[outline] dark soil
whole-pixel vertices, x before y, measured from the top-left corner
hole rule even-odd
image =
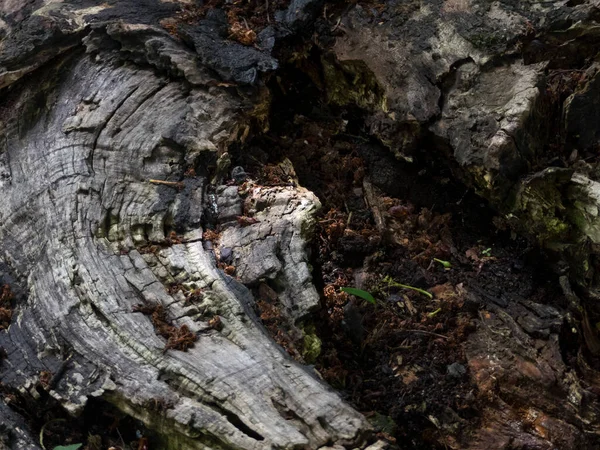
[[[457,448],[468,442],[470,433],[480,425],[486,399],[470,379],[464,344],[481,316],[488,314],[485,302],[500,303],[514,294],[552,305],[561,304],[560,288],[539,269],[543,257],[526,242],[494,226],[495,214],[479,197],[453,178],[447,160],[436,160],[433,144],[425,139],[420,145],[432,148],[427,159],[408,164],[396,160],[387,149],[371,139],[363,129],[360,111],[332,108],[310,78],[291,67],[288,75],[271,86],[274,98],[270,133],[257,137],[238,152],[233,151],[234,165],[241,165],[254,177],[266,184],[285,183],[273,173],[277,163],[287,157],[293,164],[301,185],[315,192],[322,201],[313,247],[315,283],[322,293],[322,309],[314,320],[323,348],[314,366],[326,381],[343,393],[347,400],[372,420],[379,436],[408,449]],[[278,318],[276,301],[258,293],[259,312],[273,336],[294,357],[302,361],[298,348],[303,346],[286,335],[287,325]],[[355,287],[370,293],[377,299],[376,305],[339,290],[343,287]],[[469,291],[481,293],[478,301],[465,294],[467,285]]]

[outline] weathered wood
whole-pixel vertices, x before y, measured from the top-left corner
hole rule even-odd
[[[217,449],[315,448],[336,444],[352,448],[365,444],[368,422],[308,370],[292,361],[266,334],[255,318],[252,294],[242,283],[217,268],[214,251],[203,247],[204,208],[217,207],[218,220],[226,222],[223,193],[232,191],[237,198],[237,186],[206,195],[210,163],[226,161],[226,145],[242,136],[247,119],[243,112],[252,107],[259,88],[232,89],[218,84],[253,83],[259,72],[277,67],[270,55],[226,41],[211,21],[184,33],[197,53],[159,27],[157,20],[175,14],[177,3],[152,1],[103,3],[57,2],[2,3],[0,70],[2,93],[0,137],[2,208],[0,215],[0,239],[3,257],[28,293],[8,331],[0,333],[0,344],[8,353],[1,366],[3,383],[7,388],[34,393],[42,371],[55,375],[48,390],[71,413],[80,414],[90,397],[101,397],[142,421],[163,437],[162,448]],[[306,264],[305,243],[318,201],[311,193],[297,187],[256,189],[252,197],[261,204],[257,225],[244,227],[236,222],[222,234],[222,245],[230,247],[242,282],[251,283],[261,278],[281,278],[287,287],[283,294],[294,318],[303,316],[319,302]],[[159,304],[174,327],[185,326],[199,338],[186,353],[175,349],[165,350],[166,343],[142,312]],[[225,163],[217,170],[216,183],[231,177]],[[198,292],[191,302],[185,298],[184,291]],[[153,404],[166,405],[163,410],[147,407]]]

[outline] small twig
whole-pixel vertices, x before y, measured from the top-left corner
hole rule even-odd
[[[269,8],[269,0],[266,0],[266,8],[267,22],[270,23]]]
[[[122,448],[125,448],[125,443],[123,438],[118,428],[116,428],[117,433],[120,439],[122,446]]]
[[[571,73],[576,72],[583,73],[587,71],[584,69],[555,69],[550,72],[550,75],[557,73]]]
[[[160,185],[164,185],[179,188],[177,189],[182,189],[185,185],[181,182],[173,182],[161,180],[149,179],[148,181],[153,184]]]
[[[459,206],[462,202],[466,196],[469,192],[469,190],[467,189],[460,199],[456,202],[456,205]]]
[[[348,133],[340,133],[335,136],[336,137],[343,138],[347,138],[359,140],[363,142],[368,143],[370,142],[370,140],[364,137],[359,135],[355,135]]]
[[[340,17],[334,27],[332,27],[331,32],[333,32],[338,28],[340,27],[341,19],[341,17]]]

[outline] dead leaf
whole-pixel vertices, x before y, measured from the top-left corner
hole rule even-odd
[[[479,256],[479,251],[477,247],[474,247],[469,249],[465,252],[465,256],[474,261],[477,262],[480,260]]]
[[[436,299],[445,300],[455,296],[455,291],[453,286],[449,283],[444,283],[446,284],[436,285],[428,290],[433,294]]]

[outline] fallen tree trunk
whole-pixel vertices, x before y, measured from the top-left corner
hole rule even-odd
[[[369,85],[376,96],[360,96],[361,106],[370,111],[367,121],[370,132],[387,145],[399,159],[407,161],[444,158],[458,177],[501,212],[502,225],[532,237],[543,247],[554,250],[569,261],[571,277],[579,284],[589,285],[595,252],[588,245],[597,241],[596,220],[589,207],[597,198],[594,170],[595,156],[591,150],[598,142],[592,105],[597,95],[597,76],[598,4],[593,1],[538,6],[500,2],[489,5],[466,1],[448,1],[428,8],[411,1],[399,9],[384,8],[380,14],[383,26],[374,27],[377,14],[359,6],[346,14],[339,24],[344,31],[331,48],[337,59],[330,72],[331,100],[343,104],[358,103],[352,93]],[[344,82],[344,75],[360,72],[353,82],[359,84],[353,89],[333,89]],[[434,148],[432,152],[423,151],[425,147]]]
[[[3,257],[23,288],[12,324],[0,338],[6,356],[2,362],[2,383],[6,389],[34,396],[40,384],[74,416],[81,412],[90,398],[101,397],[154,430],[162,440],[161,448],[318,448],[334,444],[351,447],[364,445],[369,427],[364,419],[306,369],[294,362],[271,341],[257,321],[249,289],[218,268],[215,253],[202,233],[203,227],[234,222],[226,232],[236,255],[238,270],[247,263],[246,282],[283,276],[289,311],[301,318],[317,305],[318,296],[310,281],[305,246],[318,199],[300,188],[254,188],[253,199],[261,204],[257,225],[243,227],[235,218],[243,215],[237,186],[206,193],[210,174],[216,185],[229,178],[226,147],[243,134],[260,88],[230,89],[212,71],[228,77],[227,83],[254,82],[258,71],[275,67],[275,60],[242,45],[231,45],[232,54],[221,54],[229,45],[212,30],[188,30],[189,39],[208,48],[199,51],[208,65],[198,64],[196,54],[158,26],[158,20],[175,11],[175,4],[148,2],[82,7],[67,3],[23,4],[2,4],[1,108],[2,213],[0,231]],[[2,417],[14,440],[18,437],[16,422],[8,415]],[[13,440],[13,448],[34,448],[34,444]],[[255,267],[271,252],[272,265]],[[205,210],[215,206],[216,217],[205,218]],[[245,245],[248,252],[238,252],[235,245]]]

